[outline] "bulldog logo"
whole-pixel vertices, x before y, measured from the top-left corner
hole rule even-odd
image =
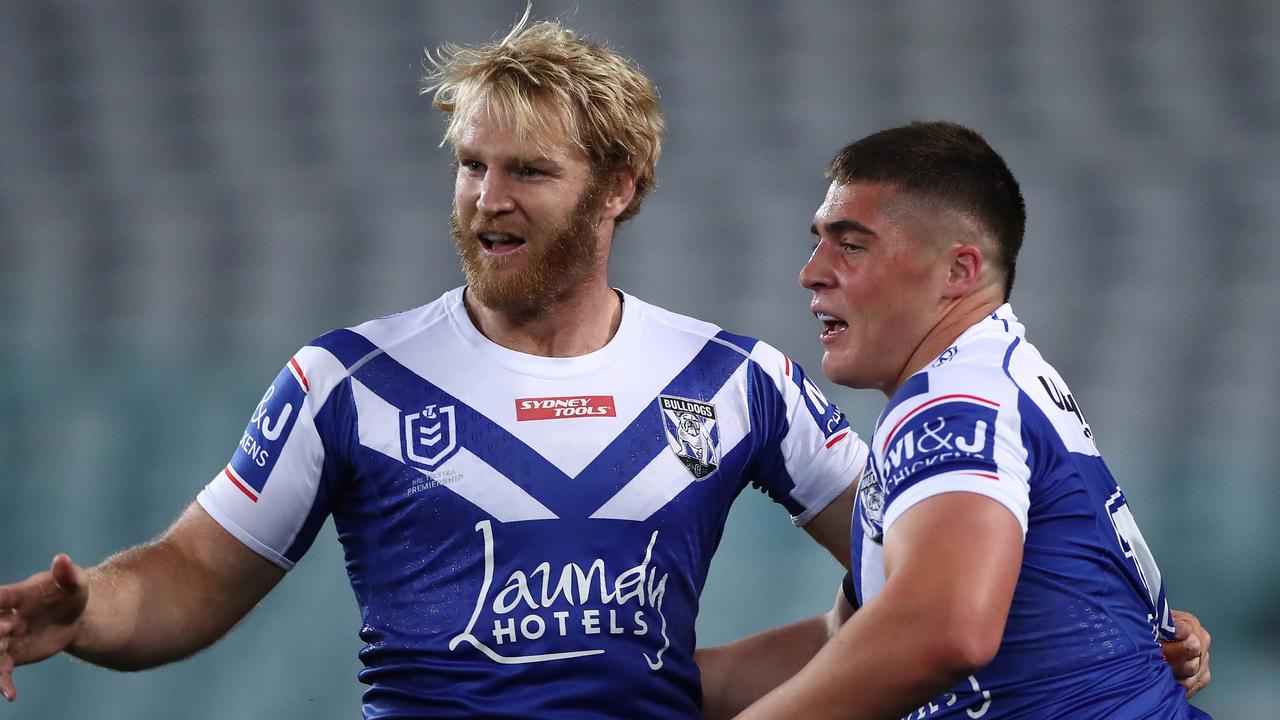
[[[663,419],[663,426],[669,446],[677,457],[696,480],[702,480],[714,473],[720,463],[720,445],[714,405],[689,399],[663,395],[658,397]]]
[[[883,543],[884,493],[884,488],[880,482],[872,463],[869,458],[859,484],[856,515],[860,521],[865,536],[874,542]]]

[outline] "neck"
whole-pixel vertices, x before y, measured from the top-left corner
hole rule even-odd
[[[989,315],[1004,303],[998,288],[989,288],[987,292],[980,292],[950,301],[940,314],[938,319],[913,352],[894,385],[885,392],[886,397],[892,397],[905,381],[936,358],[968,329]]]
[[[480,332],[498,345],[523,353],[547,357],[574,357],[587,354],[603,348],[616,333],[621,321],[622,305],[620,297],[609,285],[606,276],[600,275],[593,280],[576,287],[544,308],[532,313],[511,311],[482,305],[471,293],[464,294],[464,305],[470,318]]]

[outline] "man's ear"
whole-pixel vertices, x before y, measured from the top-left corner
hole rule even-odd
[[[962,244],[952,248],[949,252],[950,261],[943,296],[948,299],[960,298],[972,293],[980,284],[984,268],[984,262],[981,251],[973,244]]]
[[[606,196],[601,211],[601,218],[611,220],[615,219],[627,209],[634,198],[636,189],[634,172],[627,168],[612,171],[610,181],[606,186]]]

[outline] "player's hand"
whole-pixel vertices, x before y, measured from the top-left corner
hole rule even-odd
[[[45,659],[67,648],[74,639],[78,622],[84,611],[89,597],[88,576],[84,569],[74,564],[66,554],[60,554],[52,560],[50,571],[38,573],[23,581],[0,587],[0,694],[10,701],[17,697],[12,677],[13,669],[17,666]]]
[[[1175,641],[1161,643],[1165,661],[1171,666],[1175,677],[1186,690],[1186,696],[1190,698],[1209,684],[1210,680],[1209,653],[1210,635],[1194,615],[1186,611],[1172,610],[1175,629]]]

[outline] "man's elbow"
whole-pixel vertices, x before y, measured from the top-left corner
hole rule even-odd
[[[935,650],[932,655],[936,660],[936,669],[958,678],[963,678],[976,672],[990,663],[994,659],[1000,648],[1003,626],[997,629],[976,627],[971,623],[952,623],[950,627],[940,630],[934,638]]]
[[[1003,602],[992,602],[989,594],[972,591],[945,596],[931,595],[923,604],[920,611],[910,623],[918,626],[929,644],[928,655],[934,659],[934,667],[958,678],[963,678],[989,665],[995,658],[1000,649],[1010,606]]]

